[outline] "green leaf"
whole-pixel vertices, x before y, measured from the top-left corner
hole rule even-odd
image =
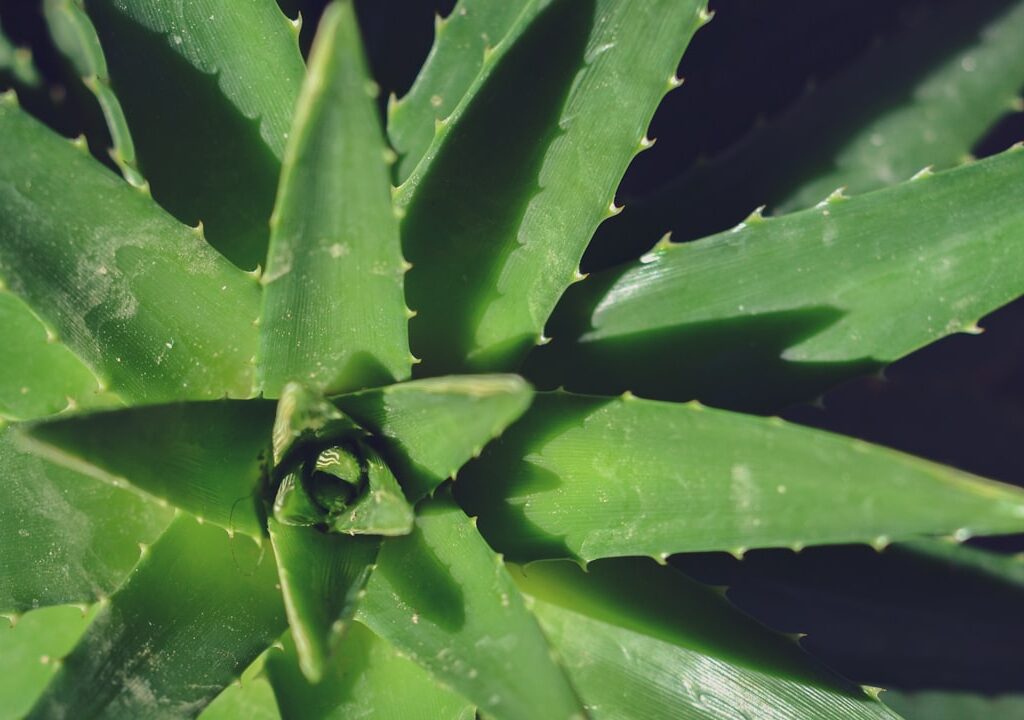
[[[0,417],[10,419],[29,419],[80,406],[90,406],[114,402],[113,398],[103,391],[95,375],[63,343],[51,342],[46,327],[23,301],[9,292],[0,290],[0,325],[3,329],[5,341],[0,346],[0,366],[5,369],[0,375]]]
[[[211,704],[206,707],[199,716],[202,720],[238,720],[242,717],[246,720],[282,720],[274,696],[273,690],[265,676],[264,667],[266,652],[244,671],[237,684],[230,685],[222,691]]]
[[[368,74],[353,8],[345,3],[330,6],[323,17],[311,55],[309,72],[299,100],[283,164],[277,202],[271,222],[270,248],[263,283],[260,375],[265,395],[275,398],[289,380],[296,380],[326,392],[341,392],[390,383],[408,377],[412,359],[408,350],[407,316],[402,283],[404,268],[397,221],[391,205],[389,173],[375,99],[377,91]]]
[[[269,233],[268,227],[280,165],[304,71],[295,28],[282,14],[273,0],[254,0],[242,3],[214,3],[204,0],[168,3],[161,0],[85,0],[85,5],[101,40],[113,85],[131,128],[143,173],[151,184],[154,197],[181,221],[193,225],[202,220],[212,243],[234,262],[249,270],[264,261]]]
[[[344,513],[330,521],[330,528],[335,532],[357,535],[370,535],[393,536],[409,534],[413,526],[414,514],[396,478],[381,456],[367,444],[359,443],[366,466],[367,484],[365,493],[345,509]]]
[[[352,625],[329,668],[325,680],[318,684],[310,684],[300,671],[295,645],[289,636],[284,637],[284,653],[271,652],[268,657],[267,671],[284,720],[347,720],[351,718],[371,717],[375,720],[473,720],[476,711],[464,698],[443,687],[422,669],[357,621]]]
[[[491,2],[487,0],[460,0],[447,18],[436,20],[434,45],[408,93],[399,100],[391,100],[388,110],[388,132],[391,141],[400,158],[395,171],[399,183],[407,178],[429,147],[437,129],[437,123],[452,113],[469,90],[484,64],[485,53],[495,49],[531,0],[506,0],[502,2]]]
[[[272,434],[273,438],[273,460],[275,466],[280,466],[296,450],[309,443],[322,443],[336,440],[340,437],[362,435],[361,431],[352,420],[344,415],[320,394],[299,383],[289,383],[283,389],[277,405]]]
[[[70,707],[78,717],[135,718],[150,716],[159,707],[161,718],[193,718],[231,682],[284,630],[285,622],[273,560],[249,539],[230,540],[220,528],[198,525],[194,519],[184,516],[177,518],[98,616],[61,668],[28,717],[43,719],[63,716]]]
[[[423,358],[423,374],[515,368],[525,352],[541,339],[541,330],[558,298],[577,276],[577,265],[597,225],[610,215],[615,189],[633,156],[645,146],[644,132],[663,95],[673,86],[672,77],[683,50],[702,21],[704,3],[697,0],[589,0],[585,2],[534,0],[486,60],[479,76],[443,126],[414,172],[397,191],[395,203],[405,211],[402,229],[404,252],[413,266],[406,278],[407,298],[418,315],[409,323],[413,353]]]
[[[122,487],[130,483],[133,487],[231,531],[241,531],[259,539],[263,534],[263,509],[260,494],[261,466],[269,452],[274,406],[271,402],[225,400],[135,407],[65,416],[21,426],[28,439],[43,457]]]
[[[966,692],[935,690],[913,692],[887,691],[882,696],[883,701],[907,720],[1021,720],[1024,716],[1024,694],[1012,694],[992,696]]]
[[[80,0],[44,0],[43,9],[51,36],[58,49],[66,56],[86,87],[95,97],[103,114],[113,145],[111,155],[126,180],[136,187],[145,187],[145,181],[138,170],[133,141],[121,106],[111,87],[105,58],[94,28]]]
[[[494,554],[459,508],[447,499],[421,502],[413,534],[385,540],[358,615],[367,626],[445,684],[475,703],[483,714],[503,719],[576,718],[583,717],[574,693],[560,667],[554,661],[543,635],[525,606],[500,557]]]
[[[774,219],[751,218],[736,229],[692,243],[663,244],[637,262],[592,276],[568,296],[549,328],[555,340],[535,356],[526,374],[543,386],[563,385],[573,391],[610,394],[626,390],[657,399],[699,399],[717,404],[762,411],[813,395],[840,380],[890,361],[954,332],[977,332],[975,320],[1024,293],[1024,280],[1017,270],[1024,262],[1024,151],[1014,150],[984,161],[850,199],[832,198],[816,208]]]
[[[398,477],[410,501],[415,502],[457,472],[459,468],[524,412],[531,402],[532,389],[516,375],[476,375],[463,377],[455,376],[419,380],[334,398],[333,402],[344,412],[383,441],[387,462]]]
[[[197,235],[162,212],[146,195],[123,182],[90,157],[22,112],[8,95],[0,107],[0,251],[0,279],[50,326],[50,335],[58,337],[98,375],[102,383],[126,398],[146,401],[250,395],[257,335],[253,322],[258,314],[258,283],[225,261]]]
[[[455,489],[465,508],[479,517],[480,528],[493,546],[519,560],[559,557],[585,560],[622,555],[647,555],[663,559],[671,553],[722,550],[740,553],[748,548],[853,542],[882,543],[921,534],[951,533],[958,530],[980,533],[1016,532],[1024,528],[1024,491],[852,439],[767,418],[753,417],[691,405],[625,398],[611,399],[554,393],[538,395],[531,410],[461,474]]]
[[[298,527],[281,524],[270,518],[268,526],[280,577],[280,583],[303,674],[313,683],[320,682],[332,655],[337,649],[362,594],[380,545],[380,539],[373,537],[355,537],[325,533],[311,527]]]
[[[31,88],[37,88],[41,83],[41,79],[29,49],[15,46],[0,26],[0,81],[9,79],[18,84]]]
[[[1024,31],[1024,4],[1017,0],[979,0],[968,3],[935,4],[915,9],[914,21],[869,49],[794,103],[791,108],[755,128],[745,138],[708,162],[695,164],[649,197],[626,201],[626,211],[602,232],[596,242],[607,255],[625,258],[631,248],[640,253],[670,229],[678,242],[716,232],[741,219],[755,206],[765,205],[775,214],[813,206],[841,185],[857,195],[905,180],[927,165],[948,168],[960,163],[1003,114],[1019,108],[1017,97],[1024,86],[1024,59],[1018,51],[1019,38]]]
[[[594,720],[629,717],[638,720],[685,718],[713,720],[731,716],[772,720],[805,720],[809,718],[894,718],[898,717],[857,687],[823,669],[786,637],[772,633],[735,609],[711,589],[699,586],[675,571],[634,559],[595,562],[586,573],[570,563],[539,563],[518,571],[515,576],[524,592],[536,599],[531,608],[565,661],[571,677]]]
[[[85,630],[93,615],[84,607],[57,606],[33,611],[23,617],[12,627],[0,627],[0,720],[19,720],[24,717],[57,669],[60,659],[69,652]]]
[[[940,540],[918,540],[899,544],[900,550],[954,568],[958,572],[965,572],[1004,584],[1018,592],[1024,591],[1024,555],[1004,555],[960,543]]]
[[[0,613],[17,614],[33,608],[68,603],[80,604],[91,603],[114,591],[139,559],[139,543],[152,543],[171,520],[172,512],[137,496],[22,452],[14,444],[14,428],[0,428],[0,474],[4,489],[4,501],[0,506],[0,545],[3,549],[3,560],[0,564]]]

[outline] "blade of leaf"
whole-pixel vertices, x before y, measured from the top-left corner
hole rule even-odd
[[[332,521],[329,525],[333,531],[355,535],[371,535],[392,536],[409,534],[414,523],[414,511],[407,501],[396,478],[380,455],[368,445],[363,445],[363,453],[367,468],[367,488],[365,493],[345,511],[344,515]]]
[[[474,524],[448,498],[421,502],[413,534],[385,540],[357,617],[367,626],[445,684],[475,703],[483,714],[504,720],[543,718],[580,718],[584,717],[574,693],[560,667],[554,661],[543,635],[531,616],[499,556],[494,554],[477,532]]]
[[[58,667],[55,661],[69,652],[87,627],[94,614],[83,607],[55,606],[34,611],[22,617],[15,626],[0,628],[0,720],[21,720],[30,709]]]
[[[83,84],[93,94],[101,109],[113,144],[111,155],[126,180],[136,187],[145,187],[145,181],[138,169],[134,146],[124,113],[111,87],[105,58],[94,27],[79,0],[43,0],[43,10],[51,36],[59,50],[65,55],[81,78]]]
[[[146,195],[120,180],[84,153],[19,110],[13,95],[6,95],[0,107],[0,251],[0,280],[48,323],[56,335],[94,370],[104,384],[125,397],[144,401],[250,395],[257,333],[253,323],[258,314],[258,283],[229,264],[195,234],[162,212]]]
[[[517,561],[553,557],[589,560],[604,557],[645,554],[662,560],[672,553],[719,550],[741,553],[747,548],[854,542],[877,542],[960,530],[981,533],[1016,532],[1024,528],[1024,490],[986,480],[881,447],[784,422],[705,408],[696,404],[674,404],[626,397],[614,399],[554,393],[538,395],[530,411],[461,475],[455,489],[462,504],[479,518],[480,528],[491,544]]]
[[[161,0],[85,0],[85,7],[96,28],[104,50],[113,87],[128,119],[144,176],[150,181],[154,197],[181,221],[193,225],[202,220],[212,243],[232,261],[249,270],[264,261],[269,233],[268,226],[280,164],[304,70],[296,30],[272,0],[222,3],[209,0],[168,3]]]
[[[276,704],[273,690],[266,677],[265,664],[266,653],[264,653],[243,672],[237,685],[230,685],[210,704],[199,715],[200,720],[238,720],[242,718],[249,720],[282,720]]]
[[[333,402],[344,412],[383,441],[386,460],[400,481],[410,502],[415,502],[457,472],[459,468],[524,412],[531,402],[532,389],[515,375],[476,375],[424,379],[334,398]]]
[[[114,591],[139,559],[139,545],[152,543],[171,520],[173,512],[137,496],[23,452],[14,445],[14,428],[0,428],[0,477],[3,481],[5,499],[0,510],[0,613],[14,615],[33,608],[67,603],[90,604]]]
[[[689,0],[567,2],[535,0],[485,61],[483,70],[456,109],[444,121],[428,152],[394,197],[403,210],[402,233],[406,257],[414,266],[405,279],[410,306],[419,314],[409,323],[413,353],[423,358],[422,374],[515,368],[526,351],[541,339],[541,330],[560,295],[576,279],[578,263],[597,225],[613,213],[614,191],[633,156],[644,147],[644,132],[662,97],[674,85],[673,74],[685,46],[704,18],[704,2]],[[530,93],[530,104],[522,105],[523,92]]]
[[[692,243],[661,245],[637,262],[595,275],[569,293],[549,329],[555,340],[537,353],[525,371],[541,385],[606,395],[628,390],[647,397],[678,400],[693,398],[741,409],[769,411],[794,400],[808,398],[840,380],[878,367],[953,332],[977,332],[975,320],[1024,293],[1024,202],[1024,151],[1012,150],[990,159],[850,199],[834,198],[813,209],[773,219],[754,217],[736,229]]]
[[[354,622],[327,671],[326,679],[317,685],[310,684],[300,671],[295,645],[290,636],[285,636],[283,653],[270,652],[267,662],[267,671],[284,720],[346,720],[350,718],[372,717],[376,720],[473,720],[476,711],[464,698],[443,687],[426,672],[360,623]]]
[[[741,220],[754,206],[765,205],[776,214],[810,207],[842,185],[850,194],[860,194],[905,180],[927,165],[945,169],[960,163],[1001,115],[1020,108],[1018,97],[1024,85],[1024,60],[1018,50],[1024,27],[1024,4],[1018,0],[981,0],[930,6],[902,30],[871,49],[795,103],[792,108],[753,130],[746,138],[708,162],[695,165],[648,198],[627,201],[624,214],[602,228],[594,242],[605,256],[628,259],[651,247],[668,230],[678,242],[713,233]]]
[[[483,67],[485,54],[497,46],[527,5],[530,0],[507,0],[497,3],[486,0],[460,0],[447,18],[436,20],[434,46],[406,96],[388,103],[388,135],[400,158],[396,167],[397,181],[404,182],[429,147],[437,129],[437,123],[452,113],[470,88]]]
[[[176,519],[98,616],[74,650],[62,662],[61,668],[28,717],[36,719],[59,717],[70,707],[80,717],[136,718],[149,716],[158,707],[162,718],[193,718],[231,682],[284,630],[285,622],[273,559],[248,539],[231,540],[220,528],[198,525],[194,519],[183,515]]]
[[[41,78],[33,60],[30,50],[26,48],[20,48],[14,45],[0,25],[0,84],[7,80],[32,89],[41,85]]]
[[[99,382],[86,365],[64,344],[50,341],[46,327],[23,301],[9,292],[0,289],[0,325],[3,329],[5,342],[0,345],[0,366],[5,369],[0,375],[0,418],[13,419],[29,419],[80,406],[85,407],[115,403],[116,399],[103,391]]]
[[[268,454],[275,408],[272,402],[225,400],[135,407],[60,417],[20,426],[32,446],[42,457],[123,487],[127,484],[220,526],[258,538],[263,537],[262,500],[259,494],[262,464]]]
[[[268,526],[280,577],[280,583],[290,626],[295,640],[302,673],[313,683],[321,682],[327,666],[349,624],[370,573],[380,545],[378,537],[356,537],[322,532],[314,528],[287,526],[268,517]]]
[[[1013,694],[1001,696],[988,696],[974,693],[935,690],[914,692],[886,691],[882,697],[884,702],[907,720],[1018,720],[1024,717],[1024,694]]]
[[[404,271],[397,220],[392,209],[384,142],[374,98],[376,94],[363,54],[356,19],[350,3],[332,4],[323,17],[310,58],[310,68],[298,105],[283,164],[277,202],[271,222],[271,238],[263,291],[260,376],[265,394],[275,398],[289,380],[298,380],[325,392],[343,392],[408,378],[412,360],[408,350],[407,317],[402,282]]]
[[[635,559],[596,562],[586,573],[570,563],[538,563],[514,575],[524,591],[536,599],[531,608],[566,663],[593,719],[629,717],[638,720],[685,718],[713,720],[731,715],[769,720],[803,720],[807,718],[894,718],[898,717],[857,687],[823,669],[786,637],[772,633],[733,608],[711,589],[699,586],[673,570]]]

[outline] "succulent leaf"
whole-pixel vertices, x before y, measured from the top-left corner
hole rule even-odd
[[[266,677],[265,662],[269,649],[244,671],[236,684],[229,685],[199,715],[200,720],[238,720],[242,717],[246,720],[282,720],[274,696],[274,691]]]
[[[81,78],[83,84],[95,97],[103,114],[113,145],[111,155],[126,180],[136,187],[145,187],[145,181],[138,169],[134,145],[122,108],[111,86],[105,58],[95,30],[80,0],[44,0],[43,9],[51,37],[58,48],[68,59]]]
[[[41,83],[41,78],[32,58],[31,52],[26,48],[18,48],[9,38],[0,25],[0,82],[6,83],[8,81],[30,88],[38,87]]]
[[[857,687],[822,668],[787,638],[769,631],[730,606],[720,595],[674,571],[637,558],[595,562],[585,573],[572,563],[538,563],[517,571],[515,577],[523,591],[534,599],[533,610],[548,637],[565,659],[571,677],[594,720],[625,717],[648,720],[676,717],[712,720],[732,715],[741,707],[743,717],[770,720],[803,720],[807,718],[897,719],[896,715]]]
[[[314,684],[321,681],[334,653],[345,635],[372,569],[380,546],[380,538],[356,537],[324,533],[310,527],[290,526],[269,518],[268,527],[277,563],[284,602],[302,673]]]
[[[479,454],[483,447],[517,419],[530,405],[533,390],[519,377],[512,375],[475,375],[442,377],[414,381],[332,398],[339,408],[382,441],[384,454],[411,502],[417,501],[453,475],[472,457]]]
[[[146,401],[250,395],[257,336],[253,321],[258,315],[258,284],[224,260],[197,235],[161,211],[150,198],[112,175],[100,164],[8,102],[0,104],[0,245],[0,279],[12,293],[23,299],[100,378],[102,383],[126,399]]]
[[[61,668],[28,717],[42,719],[62,716],[69,707],[81,717],[135,718],[148,716],[158,707],[163,718],[193,718],[247,667],[285,628],[285,614],[276,585],[277,575],[273,559],[246,538],[232,540],[218,527],[198,525],[192,517],[179,516],[99,614],[75,649],[62,662]]]
[[[572,391],[608,394],[629,390],[645,397],[679,400],[693,399],[761,412],[810,397],[842,379],[879,367],[954,332],[976,332],[977,319],[1024,293],[1024,202],[1024,151],[1011,150],[993,158],[849,199],[833,197],[810,210],[753,223],[693,243],[663,244],[637,262],[596,274],[570,292],[549,328],[554,342],[536,352],[526,374],[543,387],[564,386]]]
[[[156,199],[181,221],[191,225],[203,222],[210,242],[237,265],[250,270],[265,260],[277,176],[304,70],[296,34],[273,0],[227,3],[198,0],[170,3],[159,0],[85,0],[85,7],[96,28],[104,50],[113,87],[128,119],[141,166]]]
[[[415,529],[410,535],[385,539],[357,618],[441,681],[475,703],[482,713],[503,720],[584,717],[576,696],[502,562],[478,534],[475,526],[450,499],[427,500],[419,504]]]
[[[31,443],[43,457],[122,487],[128,485],[229,530],[242,532],[259,539],[263,534],[263,502],[260,483],[263,463],[267,460],[275,406],[270,402],[225,400],[134,407],[59,417],[21,427]]]
[[[20,613],[30,609],[61,604],[89,604],[114,591],[139,559],[139,543],[152,544],[171,520],[173,512],[141,498],[26,453],[15,445],[13,428],[2,428],[0,432],[0,477],[4,478],[5,500],[0,506],[0,544],[3,560],[0,564],[0,613]]]
[[[767,418],[746,416],[696,405],[658,402],[627,397],[618,399],[539,393],[530,411],[460,475],[455,491],[469,513],[479,515],[480,528],[491,544],[514,560],[568,557],[585,561],[611,556],[648,555],[662,560],[672,553],[717,550],[741,553],[749,548],[855,542],[885,542],[925,534],[949,534],[962,528],[983,533],[1015,532],[1024,527],[1024,491],[863,442]]]
[[[989,720],[1018,720],[1024,716],[1024,694],[1012,694],[993,696],[984,694],[960,691],[926,690],[913,692],[887,691],[882,696],[882,700],[907,720],[963,720],[968,717]]]
[[[377,91],[368,73],[351,4],[332,4],[321,23],[284,158],[276,208],[272,220],[260,328],[261,342],[260,373],[263,392],[275,398],[287,382],[294,379],[326,392],[344,392],[406,379],[411,367],[407,333],[408,320],[402,285],[404,270],[397,220],[392,209],[384,143],[374,99]]]
[[[413,353],[423,358],[422,374],[515,369],[525,352],[539,340],[545,322],[561,293],[575,280],[579,261],[594,230],[610,213],[615,190],[632,157],[638,152],[654,110],[669,88],[683,50],[702,21],[703,3],[696,0],[571,2],[534,0],[487,58],[478,78],[443,126],[415,170],[396,192],[395,202],[405,213],[402,223],[403,248],[413,267],[405,278],[409,304],[418,314],[409,322]]]
[[[529,3],[529,0],[506,0],[499,2],[484,0],[460,0],[450,14],[436,23],[434,45],[407,94],[389,104],[388,131],[390,139],[399,157],[395,175],[398,182],[404,182],[431,144],[439,121],[444,120],[455,110],[484,66],[485,54],[497,46]]]
[[[300,671],[296,647],[290,636],[284,636],[284,652],[269,654],[267,670],[283,720],[345,720],[349,718],[372,717],[378,720],[473,720],[476,711],[469,702],[454,692],[443,687],[424,670],[360,623],[354,622],[329,666],[324,681],[312,685]]]

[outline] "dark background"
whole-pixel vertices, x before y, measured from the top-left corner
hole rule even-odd
[[[897,548],[880,554],[867,547],[750,552],[743,562],[715,552],[674,558],[674,563],[700,579],[732,586],[731,599],[780,630],[809,633],[803,645],[855,680],[874,685],[914,688],[948,687],[995,693],[1024,691],[1024,590],[1017,593],[939,565],[927,565]],[[711,157],[738,141],[758,122],[800,101],[810,85],[823,82],[874,44],[889,39],[931,3],[920,0],[718,0],[714,22],[697,34],[680,66],[685,86],[669,95],[655,117],[650,134],[658,144],[635,160],[620,188],[620,203],[644,197],[702,157]],[[798,406],[785,411],[790,419],[887,445],[1002,481],[1024,486],[1024,301],[1020,300],[980,321],[985,334],[951,336],[891,366],[881,375],[854,380],[825,395],[824,407]],[[434,12],[449,13],[452,0],[369,0],[357,3],[371,65],[385,93],[404,94],[432,43]],[[64,83],[61,62],[49,45],[35,1],[0,0],[0,22],[17,43],[32,46],[37,63],[52,83]],[[1008,114],[973,150],[981,158],[1024,138],[1024,113]],[[301,38],[307,48],[325,2],[318,0],[280,0],[291,16],[300,7],[306,20]],[[76,134],[80,129],[62,113],[43,103],[36,109],[63,133]],[[1024,551],[1024,535],[973,541],[1001,552]],[[743,218],[725,206],[717,230],[729,228]],[[641,237],[635,255],[658,239]],[[752,200],[742,214],[761,203]]]

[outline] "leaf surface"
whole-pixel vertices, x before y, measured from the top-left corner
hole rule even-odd
[[[494,554],[477,532],[474,524],[449,499],[421,502],[414,531],[409,535],[385,540],[358,615],[359,619],[443,683],[475,703],[482,713],[500,719],[583,718],[571,686],[552,656],[542,633],[526,607],[500,557]]]
[[[1014,149],[990,159],[849,199],[835,199],[803,212],[772,219],[753,218],[736,229],[691,243],[663,244],[637,262],[594,275],[569,293],[549,329],[555,340],[536,354],[526,373],[544,387],[563,385],[572,391],[608,394],[629,390],[641,396],[678,400],[694,398],[735,408],[765,411],[798,399],[805,399],[846,377],[873,369],[954,332],[976,332],[977,319],[1024,293],[1024,280],[1018,270],[1024,259],[1024,151]]]
[[[413,173],[396,192],[395,203],[406,212],[402,224],[403,248],[413,267],[406,277],[407,298],[418,315],[409,323],[413,353],[423,358],[422,374],[515,369],[526,350],[540,340],[543,326],[561,293],[575,280],[578,262],[597,225],[610,215],[615,190],[632,157],[641,149],[649,121],[671,81],[682,52],[702,21],[703,3],[696,0],[590,0],[575,2],[534,0],[485,62],[471,89],[447,119]]]
[[[289,380],[297,380],[322,391],[338,393],[407,378],[412,362],[408,349],[407,318],[402,281],[404,270],[397,220],[392,209],[384,142],[374,98],[377,92],[366,67],[353,8],[348,3],[331,6],[323,17],[311,55],[309,72],[296,109],[294,124],[284,158],[277,202],[271,222],[271,237],[264,282],[260,371],[264,393],[276,398]]]
[[[231,540],[220,528],[198,525],[194,519],[183,515],[175,520],[107,606],[103,607],[81,641],[63,661],[61,668],[28,717],[42,719],[62,716],[69,707],[81,717],[142,718],[159,708],[161,718],[194,718],[284,630],[286,620],[276,584],[277,576],[273,560],[248,539]]]
[[[122,487],[129,485],[231,531],[237,530],[258,538],[263,534],[260,488],[261,464],[269,453],[274,407],[271,402],[227,400],[133,407],[61,417],[23,426],[29,441],[43,457]]]
[[[266,677],[265,666],[266,653],[248,667],[240,677],[238,685],[230,685],[222,691],[219,696],[199,714],[200,720],[238,720],[242,717],[246,720],[281,720],[272,688]]]
[[[137,166],[134,144],[121,105],[111,86],[105,58],[95,30],[82,4],[74,0],[43,0],[43,10],[51,36],[58,48],[67,58],[85,86],[94,96],[100,107],[113,144],[111,155],[126,180],[134,186],[143,187],[145,182]]]
[[[532,389],[515,375],[476,375],[433,378],[414,381],[333,398],[333,402],[345,413],[384,441],[385,457],[400,481],[410,501],[415,502],[457,472],[459,468],[524,412],[531,402]]]
[[[1024,717],[1024,694],[1011,694],[995,696],[966,692],[932,690],[913,692],[888,691],[883,694],[883,701],[907,720],[1019,720]]]
[[[106,56],[112,83],[131,127],[142,170],[152,186],[154,197],[181,221],[191,225],[204,222],[210,242],[234,262],[249,270],[264,262],[278,173],[304,71],[295,29],[272,0],[256,0],[241,3],[206,0],[167,2],[160,0],[85,0],[85,7],[96,28]]]
[[[802,652],[795,643],[762,627],[732,607],[712,590],[700,586],[674,571],[637,558],[597,562],[585,573],[569,563],[538,563],[519,571],[515,577],[524,591],[535,599],[532,609],[548,637],[558,649],[593,719],[628,717],[643,720],[679,718],[715,720],[724,717],[764,718],[768,720],[805,720],[811,718],[898,718],[880,703],[870,699],[862,689],[834,676]]]
[[[27,48],[20,48],[13,44],[0,25],[0,81],[5,82],[10,81],[31,88],[39,87],[41,79],[30,52]]]
[[[959,529],[981,533],[1015,532],[1024,527],[1024,491],[856,440],[766,418],[747,416],[698,406],[627,398],[609,399],[555,393],[538,395],[530,411],[460,475],[455,491],[468,512],[479,515],[480,529],[493,546],[518,560],[560,557],[587,560],[610,556],[643,555],[664,558],[673,553],[715,550],[742,552],[747,548],[896,540],[923,534],[949,534]]]
[[[467,700],[440,685],[429,674],[359,622],[354,622],[346,634],[345,641],[330,664],[325,680],[315,685],[311,684],[300,671],[295,645],[290,636],[285,636],[283,652],[268,655],[267,670],[284,720],[345,720],[349,718],[372,717],[376,720],[474,720],[475,709]]]
[[[138,496],[23,452],[14,442],[15,428],[0,428],[0,480],[3,484],[5,500],[0,507],[0,613],[16,614],[34,608],[67,603],[88,604],[113,592],[139,559],[139,543],[152,543],[171,520],[172,512]]]
[[[380,538],[329,534],[310,527],[290,526],[269,518],[268,526],[280,577],[280,583],[290,624],[303,674],[313,683],[320,682],[332,655],[342,640],[370,574],[380,546]]]
[[[0,204],[0,280],[48,325],[51,335],[61,340],[99,376],[101,383],[127,399],[149,401],[250,395],[257,335],[253,322],[258,315],[258,284],[224,260],[197,235],[165,214],[143,193],[120,180],[93,159],[21,111],[9,95],[0,104]]]
[[[461,0],[447,17],[436,22],[434,45],[407,94],[399,100],[390,102],[388,114],[388,131],[391,142],[400,157],[396,170],[397,179],[400,183],[407,178],[432,143],[438,124],[454,111],[483,67],[485,52],[499,44],[530,0],[508,0],[496,3],[485,0]]]

